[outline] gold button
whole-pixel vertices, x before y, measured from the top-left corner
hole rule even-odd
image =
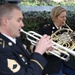
[[[24,55],[21,54],[18,56],[22,57]]]
[[[27,65],[27,62],[25,62],[25,65]]]
[[[55,27],[52,27],[52,29],[55,29]]]
[[[10,42],[7,44],[10,46],[12,46],[12,43]]]

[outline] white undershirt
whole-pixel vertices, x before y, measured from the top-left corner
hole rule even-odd
[[[61,29],[63,27],[58,27],[55,25],[57,29]]]
[[[16,38],[13,38],[3,33],[2,32],[3,35],[12,41],[12,42],[16,44]]]

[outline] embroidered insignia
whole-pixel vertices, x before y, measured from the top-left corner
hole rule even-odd
[[[8,68],[14,73],[19,71],[21,67],[15,60],[11,59],[7,59]]]
[[[46,24],[45,23],[44,28],[50,26],[50,24]]]
[[[8,42],[8,45],[11,46],[12,46],[12,42]]]

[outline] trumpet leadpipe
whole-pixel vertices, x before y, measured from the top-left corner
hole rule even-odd
[[[26,35],[28,35],[34,38],[34,39],[39,40],[39,38],[37,38],[37,37],[40,37],[41,39],[42,35],[39,34],[35,32],[32,31],[27,32],[22,29],[20,31],[26,34]],[[36,35],[35,37],[34,35]],[[38,36],[36,37],[36,36]]]

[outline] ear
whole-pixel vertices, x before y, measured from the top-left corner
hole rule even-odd
[[[3,25],[7,25],[8,21],[9,20],[5,17],[2,18],[2,23]]]

